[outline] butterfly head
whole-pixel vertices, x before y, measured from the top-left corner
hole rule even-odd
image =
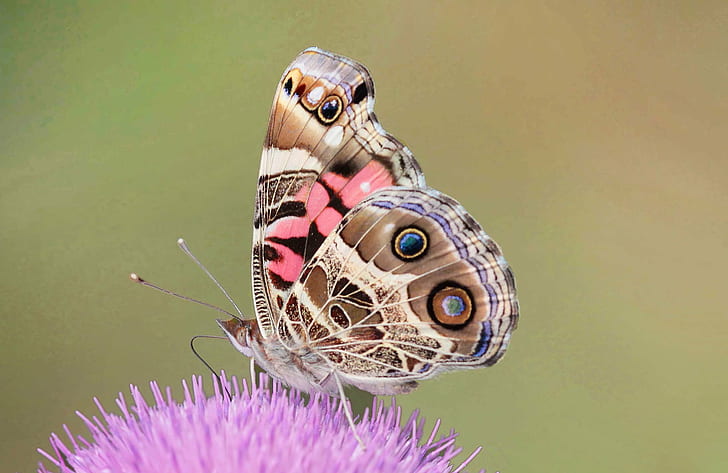
[[[225,321],[217,319],[217,322],[234,347],[244,355],[248,357],[253,357],[254,353],[250,345],[250,340],[254,333],[257,333],[258,327],[254,320],[247,320],[235,318]]]

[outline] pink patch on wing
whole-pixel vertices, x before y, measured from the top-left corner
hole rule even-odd
[[[268,271],[274,273],[282,279],[288,282],[293,282],[297,280],[303,266],[303,258],[287,247],[278,243],[268,241],[267,244],[275,249],[279,256],[277,259],[269,261],[267,264]]]
[[[266,228],[266,238],[275,237],[284,239],[288,238],[307,237],[310,225],[309,219],[305,217],[296,217],[288,216],[275,221]]]
[[[303,186],[295,196],[295,200],[305,203],[306,215],[298,217],[291,216],[282,218],[272,223],[266,230],[266,243],[276,251],[277,257],[267,262],[266,269],[286,282],[295,282],[299,277],[304,263],[303,256],[283,244],[271,241],[270,238],[286,239],[307,237],[312,223],[316,225],[316,229],[323,237],[331,234],[343,217],[340,211],[331,206],[330,190],[337,195],[344,207],[350,209],[360,202],[370,194],[382,188],[394,185],[394,181],[388,170],[377,161],[371,161],[352,177],[348,178],[332,172],[321,175],[320,181]]]
[[[371,161],[348,181],[345,185],[338,189],[338,194],[342,202],[347,208],[351,208],[361,201],[370,194],[379,189],[393,185],[394,181],[391,175],[383,165],[376,161]]]
[[[348,183],[350,179],[342,176],[333,172],[329,172],[322,175],[321,180],[325,182],[336,194]]]
[[[342,220],[343,216],[336,210],[330,207],[326,207],[315,219],[316,225],[318,230],[322,235],[327,236],[334,230],[338,223]]]
[[[305,200],[306,204],[307,216],[312,220],[323,210],[327,207],[330,202],[329,194],[322,184],[316,181],[311,188],[310,192]]]

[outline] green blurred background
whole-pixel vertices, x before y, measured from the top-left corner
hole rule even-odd
[[[179,391],[180,379],[206,372],[187,347],[192,334],[218,334],[215,313],[134,285],[126,277],[131,271],[184,294],[229,307],[211,283],[174,245],[181,235],[251,315],[249,272],[250,223],[259,157],[273,92],[284,68],[301,49],[314,45],[361,60],[372,70],[377,86],[377,112],[385,127],[414,150],[432,186],[458,198],[500,243],[515,271],[522,308],[521,322],[505,360],[492,369],[446,374],[398,401],[460,432],[463,448],[486,447],[470,469],[510,472],[724,472],[728,470],[728,319],[725,307],[728,227],[728,5],[725,1],[461,2],[283,2],[264,7],[243,2],[3,2],[0,8],[0,355],[2,387],[0,454],[5,471],[33,471],[49,435],[66,423],[83,434],[75,409],[93,415],[92,395],[111,408],[117,392],[154,379]],[[211,364],[245,376],[248,364],[226,343],[211,341],[200,345]],[[355,395],[359,410],[367,398]]]

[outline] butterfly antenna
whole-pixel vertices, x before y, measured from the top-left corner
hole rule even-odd
[[[191,349],[194,354],[210,371],[214,376],[221,392],[224,392],[228,399],[228,400],[232,399],[231,393],[229,391],[225,386],[222,381],[221,376],[217,372],[202,356],[197,350],[195,346],[195,342],[200,338],[211,339],[226,339],[226,337],[218,336],[201,335],[197,335],[192,337],[190,341],[190,345]]]
[[[172,296],[207,307],[227,315],[233,318],[240,320],[238,316],[231,313],[223,309],[208,303],[182,295],[158,286],[147,281],[142,278],[135,273],[131,273],[129,276],[132,281],[140,284],[143,286],[151,288]]]
[[[237,305],[225,289],[210,272],[198,259],[191,251],[187,245],[186,241],[182,238],[177,239],[177,243],[181,250],[197,264],[206,274],[222,292],[235,309],[239,316],[239,317],[232,316],[238,320],[245,319],[243,314]]]

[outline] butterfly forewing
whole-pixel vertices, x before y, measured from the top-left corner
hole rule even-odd
[[[351,208],[375,191],[391,186],[424,187],[424,178],[415,159],[406,147],[382,129],[373,113],[374,89],[372,79],[364,66],[346,58],[316,49],[310,49],[301,53],[283,74],[275,96],[261,162],[254,226],[253,269],[253,286],[258,322],[264,337],[273,336],[285,303],[304,266]]]

